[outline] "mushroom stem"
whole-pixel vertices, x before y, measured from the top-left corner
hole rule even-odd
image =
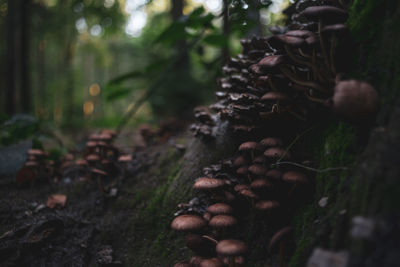
[[[286,267],[285,252],[284,242],[280,242],[279,257],[279,261],[280,267]]]
[[[270,77],[269,77],[267,81],[273,91],[279,91],[275,85]]]
[[[314,64],[307,61],[303,60],[299,58],[295,55],[292,52],[288,46],[289,45],[284,45],[284,47],[289,57],[295,62],[299,64],[304,65],[312,69],[314,74],[314,77],[320,80],[323,79],[321,75],[318,71],[315,65]]]
[[[306,121],[306,119],[302,116],[289,109],[287,109],[283,110],[289,113],[298,119],[304,121]]]
[[[235,265],[235,261],[234,257],[229,257],[229,267],[235,267],[236,263]]]
[[[334,58],[335,50],[336,37],[335,34],[334,34],[331,39],[330,42],[331,40],[330,51],[330,56],[331,62],[330,60],[331,66],[331,70],[334,75],[336,74],[336,70]]]
[[[319,99],[321,98],[312,97],[307,91],[305,94],[306,96],[310,101],[322,104],[325,104],[325,101],[327,100],[323,99]]]
[[[97,175],[97,180],[99,191],[101,194],[104,194],[104,189],[101,176],[99,175]]]
[[[318,84],[310,81],[304,81],[295,76],[295,74],[291,73],[291,72],[282,66],[280,66],[280,68],[281,72],[293,82],[297,83],[297,84],[312,88],[322,92],[326,92],[326,90],[322,89]]]
[[[298,51],[300,55],[308,59],[311,59],[313,57],[311,55],[307,55],[301,48],[298,48]]]
[[[330,66],[327,53],[324,43],[324,40],[323,40],[321,31],[322,27],[322,22],[323,21],[319,20],[318,25],[318,35],[320,43],[321,49],[326,66],[328,69],[328,71]]]

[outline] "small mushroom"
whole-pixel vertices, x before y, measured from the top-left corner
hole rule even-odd
[[[200,264],[200,267],[222,267],[224,266],[223,262],[222,262],[217,258],[209,258],[211,259],[207,259],[203,260]]]
[[[355,123],[363,123],[369,120],[377,113],[379,106],[379,96],[375,89],[368,83],[356,80],[347,80],[338,82],[334,89],[334,94],[327,104],[335,114],[348,121]]]
[[[211,237],[198,235],[199,234],[188,233],[185,238],[185,242],[186,246],[198,255],[202,256],[203,257],[211,257],[215,256],[215,249],[217,242],[217,241],[212,238]]]
[[[212,217],[210,221],[209,222],[209,226],[218,231],[218,233],[222,238],[226,236],[227,231],[231,230],[233,227],[237,225],[237,220],[235,217],[228,215],[217,215],[213,217]]]
[[[171,226],[172,229],[178,231],[185,232],[189,232],[193,233],[200,232],[206,227],[207,223],[202,217],[195,215],[191,215],[187,214],[185,215],[181,215],[177,217],[172,221]]]
[[[217,203],[212,205],[207,208],[207,212],[208,212],[215,216],[216,215],[223,215],[232,214],[233,212],[233,211],[232,207],[224,203]]]
[[[100,193],[103,194],[104,194],[104,188],[102,180],[102,176],[103,177],[107,176],[107,173],[101,170],[94,168],[91,171],[93,175],[97,178],[98,188]]]
[[[275,248],[279,246],[279,261],[280,267],[284,267],[287,266],[287,259],[288,255],[286,255],[287,253],[287,244],[290,239],[293,229],[293,228],[288,226],[283,228],[274,234],[270,241],[269,246],[269,251],[272,252]]]
[[[240,256],[244,255],[247,251],[247,247],[245,243],[241,241],[232,239],[226,239],[228,240],[223,240],[218,243],[216,247],[216,250],[219,255],[228,257],[229,261],[229,267],[233,267],[237,266],[234,260],[236,256]]]

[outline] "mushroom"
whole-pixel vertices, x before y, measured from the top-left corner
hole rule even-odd
[[[203,260],[200,264],[200,267],[222,267],[224,266],[223,262],[222,262],[217,258],[209,258],[211,259],[207,259]]]
[[[272,137],[268,137],[263,139],[258,143],[261,145],[265,148],[274,147],[279,147],[283,145],[282,140],[280,138]]]
[[[207,212],[208,212],[215,216],[216,215],[223,215],[232,214],[233,212],[233,211],[232,207],[224,203],[217,203],[212,205],[207,208]]]
[[[215,249],[217,242],[216,240],[208,236],[202,236],[197,234],[189,233],[188,233],[185,238],[185,242],[186,246],[198,255],[199,255],[203,257],[211,257],[215,256]]]
[[[285,150],[285,149],[278,147],[273,147],[266,150],[265,149],[264,155],[266,158],[272,161],[274,161],[282,159],[290,159],[291,155],[290,152]]]
[[[331,108],[333,112],[345,120],[355,123],[363,123],[371,119],[377,112],[379,107],[379,96],[375,89],[368,83],[356,80],[345,80],[337,83],[334,89],[334,94],[332,98],[327,101],[327,106]]]
[[[244,255],[247,251],[247,247],[245,243],[241,241],[232,239],[226,239],[228,240],[223,240],[218,243],[216,247],[216,250],[219,255],[228,257],[229,261],[229,267],[233,267],[237,266],[235,262],[235,257]]]
[[[98,188],[100,193],[103,194],[104,194],[104,188],[102,180],[102,176],[103,177],[107,176],[107,173],[101,170],[94,168],[91,171],[94,176],[95,177],[97,178]]]
[[[269,246],[269,251],[272,252],[278,245],[279,247],[279,261],[280,267],[285,267],[287,259],[286,258],[287,249],[286,245],[290,239],[293,228],[288,226],[283,228],[274,234],[270,241]]]
[[[206,227],[207,223],[202,217],[195,215],[191,215],[187,214],[185,215],[181,215],[177,217],[172,221],[171,226],[172,229],[178,231],[185,232],[189,232],[193,233],[200,232]]]
[[[272,200],[260,200],[256,202],[254,208],[259,211],[265,213],[270,216],[271,216],[274,211],[280,208],[280,205],[278,201]]]
[[[180,262],[176,263],[173,267],[190,267],[190,264],[184,261],[185,262]]]
[[[216,230],[220,237],[224,238],[226,235],[227,231],[231,230],[233,227],[237,225],[237,220],[235,217],[228,215],[214,215],[209,222],[209,226]]]
[[[340,23],[342,23],[346,21],[348,17],[348,13],[344,10],[331,6],[324,5],[322,6],[314,6],[308,7],[301,12],[299,16],[303,16],[312,21],[318,21],[318,36],[320,40],[321,49],[325,62],[327,68],[330,69],[330,65],[327,53],[321,33],[323,24],[326,25]]]
[[[205,192],[207,192],[211,194],[211,198],[215,198],[218,199],[220,195],[224,194],[223,193],[223,189],[226,185],[226,184],[225,180],[218,179],[214,178],[202,177],[196,180],[193,186],[193,189],[198,190]]]
[[[248,142],[243,143],[239,146],[238,150],[241,152],[246,153],[246,152],[250,154],[253,161],[255,154],[256,151],[260,151],[261,149],[260,145],[256,142],[252,141],[248,141]]]
[[[286,171],[282,176],[282,181],[287,183],[291,185],[291,186],[288,193],[290,195],[289,196],[293,194],[293,192],[297,186],[306,184],[310,181],[309,180],[305,174],[301,172],[295,171]]]

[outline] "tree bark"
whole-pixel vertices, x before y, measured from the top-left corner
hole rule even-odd
[[[7,28],[7,55],[6,78],[6,112],[10,115],[15,114],[16,110],[16,74],[16,53],[15,55],[17,42],[16,39],[18,28],[18,0],[9,0],[8,3]]]
[[[31,13],[31,4],[32,0],[23,0],[21,8],[21,51],[21,92],[21,103],[22,111],[29,114],[32,110],[32,93],[31,89],[30,66],[30,51]]]

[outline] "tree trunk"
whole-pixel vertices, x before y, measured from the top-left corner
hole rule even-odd
[[[182,69],[186,69],[189,65],[189,58],[187,49],[187,45],[185,40],[181,40],[176,44],[176,48],[177,54],[182,55],[180,62],[179,63],[178,61],[177,68]],[[172,6],[171,11],[170,11],[173,22],[175,22],[183,15],[184,1],[182,0],[171,0],[172,2]]]
[[[32,110],[32,94],[31,90],[30,67],[30,41],[31,19],[31,0],[23,0],[21,7],[21,47],[21,56],[20,60],[21,68],[21,96],[20,94],[22,111],[29,114]]]
[[[18,11],[19,1],[15,0],[9,0],[8,3],[7,28],[7,49],[6,86],[6,111],[9,115],[13,115],[16,111],[16,91],[17,87],[16,82],[16,47],[17,43],[16,38],[18,30]]]
[[[227,38],[229,38],[230,31],[229,18],[229,0],[223,0],[223,35]],[[228,62],[230,56],[229,45],[222,47],[222,59],[224,64]]]

